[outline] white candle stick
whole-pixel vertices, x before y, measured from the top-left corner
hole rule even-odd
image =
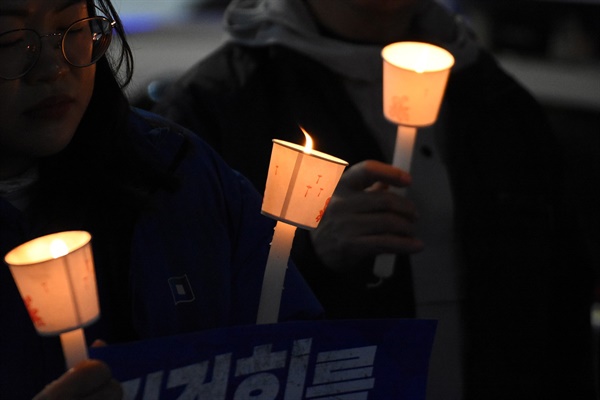
[[[313,229],[317,227],[324,213],[330,198],[348,162],[312,149],[312,139],[305,131],[306,144],[304,148],[296,144],[274,139],[261,213],[277,220],[274,235],[265,269],[257,319],[258,324],[276,323],[278,319],[284,280],[295,231],[299,227],[305,229]]]
[[[398,125],[393,158],[392,165],[402,170],[410,173],[410,169],[412,160],[412,155],[417,133],[417,128],[403,125]],[[406,193],[406,188],[392,188],[398,193],[405,195]]]
[[[9,252],[5,258],[37,332],[42,336],[60,336],[67,368],[70,368],[81,361],[87,359],[87,348],[82,328],[96,321],[100,313],[98,301],[90,234],[84,231],[69,231],[56,233],[37,238],[21,245]]]
[[[435,123],[444,93],[450,69],[454,63],[454,58],[448,51],[430,44],[415,42],[400,42],[388,45],[382,50],[383,66],[383,109],[385,117],[390,121],[396,123],[398,127],[393,161],[393,165],[410,173],[410,168],[417,127],[429,126]],[[379,278],[378,282],[370,286],[378,286],[383,280],[393,275],[394,271],[395,254],[381,254],[376,257],[373,270],[374,275]],[[396,188],[396,192],[401,195],[406,195],[406,188]]]
[[[412,159],[412,154],[417,132],[417,128],[400,125],[398,126],[392,165],[405,171],[410,173],[410,167]],[[374,275],[380,279],[379,283],[384,279],[391,277],[394,272],[394,267],[396,256],[395,254],[381,254],[376,256],[373,271]],[[393,191],[401,195],[406,195],[406,188],[392,188]]]
[[[279,220],[276,225],[266,266],[263,281],[263,288],[261,294],[257,319],[257,324],[263,324],[276,323],[278,319],[282,293],[288,261],[296,229],[296,227]]]
[[[66,363],[67,369],[70,369],[82,361],[88,359],[88,352],[83,329],[80,328],[60,334],[60,338]]]

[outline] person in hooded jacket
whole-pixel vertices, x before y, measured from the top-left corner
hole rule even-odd
[[[350,162],[317,230],[297,232],[291,255],[319,298],[329,318],[431,318],[439,320],[428,379],[428,399],[562,399],[576,392],[584,399],[594,398],[594,385],[590,341],[591,270],[577,237],[577,228],[562,197],[561,155],[541,106],[480,45],[462,18],[433,0],[233,0],[223,14],[228,41],[176,80],[153,109],[198,132],[236,169],[245,174],[260,191],[264,188],[273,138],[302,142],[300,126],[313,136],[315,148]],[[432,43],[451,51],[455,60],[438,120],[432,127],[418,130],[410,173],[390,166],[397,126],[383,118],[381,48],[390,43],[409,40]],[[384,281],[373,274],[373,258],[382,253],[396,253],[395,273]],[[385,189],[391,186],[408,188],[406,197]]]

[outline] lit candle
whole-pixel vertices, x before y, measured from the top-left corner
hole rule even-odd
[[[42,336],[51,336],[60,335],[67,368],[71,368],[79,362],[87,358],[87,349],[82,328],[96,321],[99,317],[99,309],[90,234],[83,231],[69,231],[52,234],[35,239],[21,245],[9,252],[5,258],[23,300],[38,334]]]
[[[382,50],[383,66],[383,109],[385,117],[389,120],[399,125],[418,127],[431,126],[437,118],[451,68],[454,64],[454,58],[449,52],[439,47],[427,43],[411,42],[399,42],[388,45]]]
[[[312,141],[309,135],[302,129],[306,137],[306,147],[292,143],[274,139],[262,207],[263,214],[277,220],[265,271],[257,319],[258,324],[277,323],[286,269],[296,228],[313,229],[317,227],[344,170],[348,162],[312,149]]]
[[[454,57],[446,50],[430,44],[417,42],[399,42],[388,45],[382,50],[383,66],[383,109],[385,117],[398,125],[392,165],[409,172],[412,159],[412,154],[417,132],[417,128],[431,125],[436,122],[450,70],[454,63]],[[382,279],[390,277],[393,273],[395,254],[383,254],[375,257],[374,274]],[[399,194],[406,195],[405,188],[396,190]]]

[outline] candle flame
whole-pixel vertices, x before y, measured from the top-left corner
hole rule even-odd
[[[58,258],[68,254],[68,248],[66,244],[63,240],[60,239],[56,239],[51,242],[50,247],[50,252],[53,258]]]
[[[305,154],[311,154],[313,147],[313,141],[311,137],[304,129],[305,128],[300,127],[300,128],[305,136],[306,140],[304,151]]]

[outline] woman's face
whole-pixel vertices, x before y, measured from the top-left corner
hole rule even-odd
[[[15,80],[7,80],[0,78],[0,179],[5,179],[21,172],[40,158],[55,154],[65,148],[72,138],[88,105],[93,92],[95,69],[94,65],[83,68],[72,67],[63,57],[59,45],[60,39],[56,36],[42,37],[40,57],[32,69],[24,76]],[[35,30],[41,35],[58,32],[63,32],[74,22],[88,16],[86,0],[0,0],[0,34],[7,31],[26,28]]]

